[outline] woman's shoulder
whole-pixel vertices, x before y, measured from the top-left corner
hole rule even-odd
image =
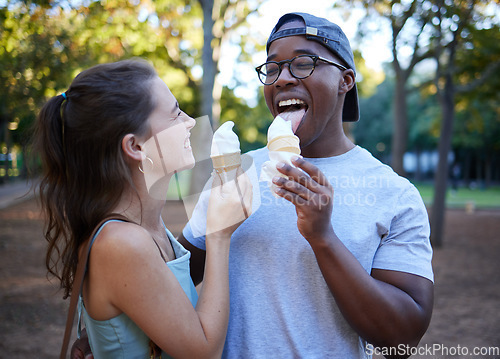
[[[148,231],[142,227],[134,223],[119,221],[108,221],[102,228],[96,237],[91,251],[94,256],[98,256],[102,253],[109,262],[115,257],[119,257],[116,259],[124,259],[148,254],[151,250],[156,248]]]

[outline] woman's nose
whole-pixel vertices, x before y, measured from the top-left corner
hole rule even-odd
[[[186,115],[186,122],[185,120],[187,128],[189,129],[193,128],[196,124],[196,120],[188,115],[186,113],[185,117]]]

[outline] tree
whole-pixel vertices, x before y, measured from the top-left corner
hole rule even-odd
[[[370,117],[353,124],[353,134],[357,143],[365,148],[369,151],[376,157],[384,162],[388,162],[391,148],[392,129],[391,124],[392,120],[391,115],[393,106],[394,80],[391,78],[386,78],[384,82],[379,85],[373,95],[368,97],[359,97],[360,114],[369,113]]]
[[[374,25],[380,22],[380,18],[388,20],[391,29],[392,39],[390,45],[393,57],[391,64],[395,77],[393,124],[394,128],[391,149],[391,166],[398,174],[405,175],[403,160],[404,155],[408,148],[408,107],[407,103],[408,89],[408,82],[417,64],[433,55],[425,47],[429,25],[428,8],[425,1],[377,0],[346,0],[347,3],[359,3],[366,9],[366,15],[359,23],[358,34],[362,39],[368,37],[374,28],[381,25]],[[408,49],[412,49],[407,59],[404,54],[408,54]]]
[[[221,123],[232,120],[235,124],[235,131],[239,137],[242,153],[265,146],[267,143],[267,130],[273,119],[271,114],[268,109],[264,98],[263,91],[259,91],[258,95],[258,101],[256,106],[252,108],[242,99],[235,96],[233,91],[227,87],[223,87],[221,102]]]
[[[498,157],[500,159],[500,117],[498,111],[498,105],[500,101],[500,71],[491,71],[485,76],[481,76],[482,72],[497,62],[500,51],[500,30],[498,24],[490,27],[482,25],[481,31],[467,30],[468,37],[464,38],[465,44],[457,54],[456,64],[457,72],[456,80],[458,89],[456,99],[456,118],[452,145],[457,157],[457,162],[461,160],[461,167],[464,180],[468,185],[475,171],[475,179],[484,183],[485,188],[495,181],[500,181]]]
[[[220,101],[222,93],[222,86],[216,82],[218,71],[218,64],[221,54],[221,49],[222,45],[228,38],[234,29],[245,23],[247,16],[256,10],[261,1],[255,1],[255,8],[250,8],[247,1],[225,0],[198,0],[203,10],[203,77],[201,90],[201,115],[208,115],[211,123],[212,129],[216,129],[219,123],[221,107],[220,106]],[[193,169],[191,178],[190,193],[199,193],[209,177],[211,168],[211,162],[207,160],[196,163],[198,165]],[[192,131],[192,142],[196,143],[202,153],[210,154],[211,136],[212,135],[206,127],[197,126]]]
[[[449,2],[438,0],[433,6],[435,16],[432,21],[435,28],[435,34],[432,40],[432,44],[435,49],[434,56],[437,66],[435,84],[442,111],[442,122],[439,145],[439,160],[435,178],[435,191],[431,217],[431,240],[434,246],[438,247],[442,246],[442,238],[443,234],[445,201],[448,176],[448,154],[451,149],[451,144],[455,114],[455,97],[457,92],[468,92],[485,81],[500,68],[500,60],[493,61],[483,70],[475,80],[467,83],[460,87],[456,85],[457,70],[456,65],[457,54],[466,43],[467,33],[475,33],[482,30],[477,28],[477,23],[484,23],[488,18],[480,11],[484,9],[484,5],[478,1]]]
[[[0,8],[0,85],[3,90],[0,96],[0,141],[3,145],[2,153],[9,154],[14,143],[26,144],[26,140],[37,109],[47,96],[52,96],[56,94],[56,89],[66,86],[72,74],[72,68],[68,65],[74,61],[77,55],[71,41],[74,31],[67,21],[62,20],[66,15],[59,11],[47,13],[48,8],[27,2],[13,1]],[[9,174],[8,162],[4,160],[6,179]]]
[[[392,117],[394,102],[395,80],[393,76],[387,76],[383,83],[379,85],[370,97],[360,97],[360,113],[370,113],[369,119],[354,124],[353,133],[357,143],[371,152],[376,157],[386,163],[390,163],[391,141],[393,136]],[[414,176],[418,181],[423,178],[418,155],[423,151],[434,149],[436,142],[432,132],[438,120],[438,106],[435,100],[435,96],[429,96],[414,89],[408,93],[408,103],[409,143],[408,148],[416,152],[417,164]]]
[[[7,90],[0,95],[0,143],[9,144],[19,138],[22,130],[29,128],[34,119],[37,109],[50,97],[65,90],[73,77],[83,69],[99,63],[134,57],[141,57],[149,59],[177,98],[182,109],[191,114],[209,115],[214,124],[219,122],[220,109],[218,105],[222,89],[216,82],[221,47],[236,28],[244,23],[247,17],[262,1],[253,1],[251,9],[246,1],[225,0],[205,1],[168,0],[146,1],[99,1],[79,2],[48,0],[11,0],[0,5],[0,59],[0,82]],[[203,11],[207,12],[207,22],[203,23]],[[197,75],[203,67],[203,80]]]

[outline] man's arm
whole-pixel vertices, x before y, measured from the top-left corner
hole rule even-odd
[[[203,280],[205,265],[205,259],[206,253],[204,250],[200,249],[193,245],[184,237],[182,233],[178,237],[179,244],[180,242],[187,250],[191,252],[190,265],[190,273],[195,286],[202,282]]]
[[[298,157],[293,163],[304,172],[285,164],[278,170],[288,177],[272,180],[280,189],[277,193],[295,205],[297,214],[297,225],[300,232],[310,244],[324,278],[341,311],[345,318],[361,337],[378,347],[396,347],[401,344],[416,346],[428,327],[432,311],[433,301],[433,284],[430,280],[408,273],[386,270],[374,269],[371,274],[367,273],[356,258],[344,245],[334,232],[331,222],[333,203],[333,188],[324,175],[317,167]]]
[[[335,236],[328,239],[329,244],[325,246],[316,243],[313,248],[320,268],[327,284],[345,318],[361,337],[378,347],[396,347],[401,344],[412,346],[416,346],[425,332],[429,324],[432,312],[433,302],[433,283],[428,279],[408,273],[386,270],[372,269],[371,277],[342,243]]]

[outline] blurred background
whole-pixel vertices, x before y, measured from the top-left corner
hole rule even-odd
[[[42,0],[38,1],[0,0],[0,199],[11,199],[26,189],[27,178],[36,179],[36,170],[28,176],[27,164],[30,129],[40,108],[47,99],[65,91],[74,77],[81,71],[95,64],[134,57],[149,59],[177,98],[182,109],[193,117],[208,116],[212,131],[225,121],[235,121],[243,152],[265,146],[267,129],[272,119],[263,99],[262,87],[253,68],[266,60],[265,46],[268,35],[281,15],[291,11],[303,11],[327,18],[341,26],[350,40],[355,56],[361,116],[359,123],[345,125],[345,129],[355,142],[414,183],[420,191],[429,210],[434,248],[446,247],[451,225],[469,224],[465,231],[490,225],[484,254],[498,253],[498,230],[500,199],[500,1],[447,0],[385,1],[370,0],[306,1],[251,0]],[[168,198],[174,200],[200,190],[211,163],[201,160],[194,170],[181,176],[179,186],[173,186]],[[11,217],[5,213],[0,228],[0,255],[4,256],[9,240],[6,220]],[[210,131],[202,127],[192,135],[192,142],[204,143]],[[21,212],[32,220],[40,221],[36,210],[24,208]],[[9,275],[5,264],[0,266],[1,279],[6,283]],[[471,216],[457,217],[447,223],[448,213]],[[497,274],[489,279],[498,288]],[[488,219],[471,217],[487,213]],[[494,290],[497,306],[500,294]],[[0,285],[0,289],[7,291],[8,284]],[[500,343],[498,333],[493,344]],[[466,240],[475,240],[473,233]]]

